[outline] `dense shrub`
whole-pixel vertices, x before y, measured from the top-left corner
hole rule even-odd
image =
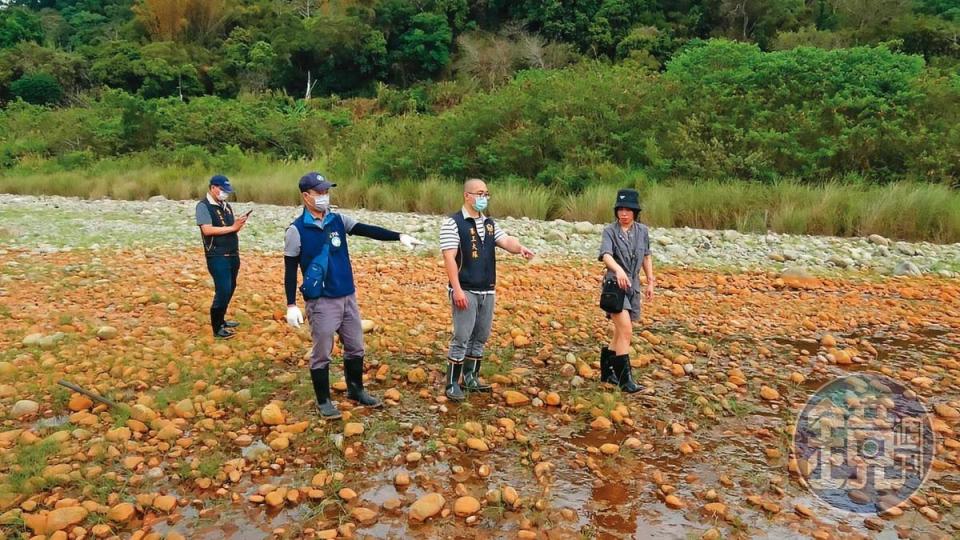
[[[41,105],[55,104],[61,100],[63,96],[63,90],[56,78],[51,75],[44,73],[38,73],[23,76],[15,81],[10,86],[10,92],[13,97],[21,99],[29,103]]]
[[[88,98],[77,107],[52,109],[19,102],[0,111],[0,148],[9,167],[21,156],[32,155],[51,157],[69,152],[84,151],[100,158],[156,149],[175,150],[183,148],[200,148],[214,155],[231,146],[247,151],[263,153],[281,158],[293,158],[314,155],[323,148],[332,145],[337,133],[351,124],[350,116],[344,111],[310,106],[283,96],[246,96],[233,100],[207,96],[184,102],[175,98],[147,99],[120,91],[109,91],[96,98]]]
[[[75,106],[56,110],[19,102],[0,111],[0,155],[8,168],[24,156],[51,157],[80,150],[102,157],[160,149],[200,148],[215,156],[227,147],[284,158],[321,158],[340,175],[389,182],[434,176],[512,178],[575,193],[598,181],[615,181],[631,170],[642,169],[653,178],[731,178],[769,183],[787,177],[817,182],[854,175],[875,182],[903,179],[953,183],[960,175],[960,79],[954,73],[926,66],[922,57],[897,53],[882,47],[827,50],[806,47],[765,53],[753,45],[719,40],[689,44],[659,73],[635,63],[590,62],[559,70],[526,70],[500,88],[481,93],[464,85],[417,86],[402,90],[380,85],[377,98],[296,100],[280,93],[242,94],[234,100],[211,96],[153,99],[113,89],[79,99]]]
[[[924,69],[923,58],[896,53],[882,47],[827,50],[806,48],[766,53],[751,45],[719,40],[688,47],[671,61],[662,76],[628,64],[610,66],[599,62],[563,70],[527,72],[500,90],[467,98],[463,103],[436,116],[422,115],[407,116],[385,125],[368,156],[372,177],[384,181],[438,174],[460,177],[470,174],[498,177],[517,176],[576,191],[596,177],[597,166],[644,167],[658,177],[737,178],[767,182],[790,176],[816,181],[853,174],[878,181],[910,177],[949,182],[956,178],[957,116],[960,112],[960,86],[955,78]]]

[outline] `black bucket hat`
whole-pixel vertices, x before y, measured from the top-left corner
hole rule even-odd
[[[625,208],[634,210],[638,212],[641,210],[638,191],[631,189],[622,189],[618,191],[614,207],[615,211],[620,208]]]

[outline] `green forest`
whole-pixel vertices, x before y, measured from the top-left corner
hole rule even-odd
[[[453,182],[472,175],[485,178],[527,202],[512,209],[517,216],[601,219],[600,202],[616,186],[630,185],[675,201],[656,224],[729,227],[850,235],[870,231],[942,241],[960,241],[960,0],[485,0],[357,1],[265,0],[9,0],[0,6],[0,191],[128,198],[157,194],[189,198],[203,189],[202,178],[215,170],[242,177],[240,197],[265,202],[295,202],[290,186],[305,169],[316,168],[354,187],[341,195],[365,207],[424,211],[419,184]],[[795,217],[800,208],[837,214],[836,222]],[[924,221],[895,225],[895,218],[923,213]],[[730,200],[730,210],[708,208],[719,196]]]

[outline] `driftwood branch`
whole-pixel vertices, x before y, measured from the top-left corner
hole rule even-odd
[[[69,389],[82,394],[96,401],[107,405],[111,407],[120,409],[124,407],[109,399],[87,390],[68,381],[64,380],[59,380],[58,384]]]

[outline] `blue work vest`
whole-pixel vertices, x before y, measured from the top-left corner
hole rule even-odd
[[[300,261],[301,273],[305,275],[308,266],[321,251],[325,243],[329,244],[327,271],[320,297],[336,298],[350,295],[355,293],[354,279],[348,249],[344,222],[338,214],[328,212],[325,216],[321,228],[314,220],[313,216],[305,212],[291,224],[299,231],[301,245],[300,252]]]

